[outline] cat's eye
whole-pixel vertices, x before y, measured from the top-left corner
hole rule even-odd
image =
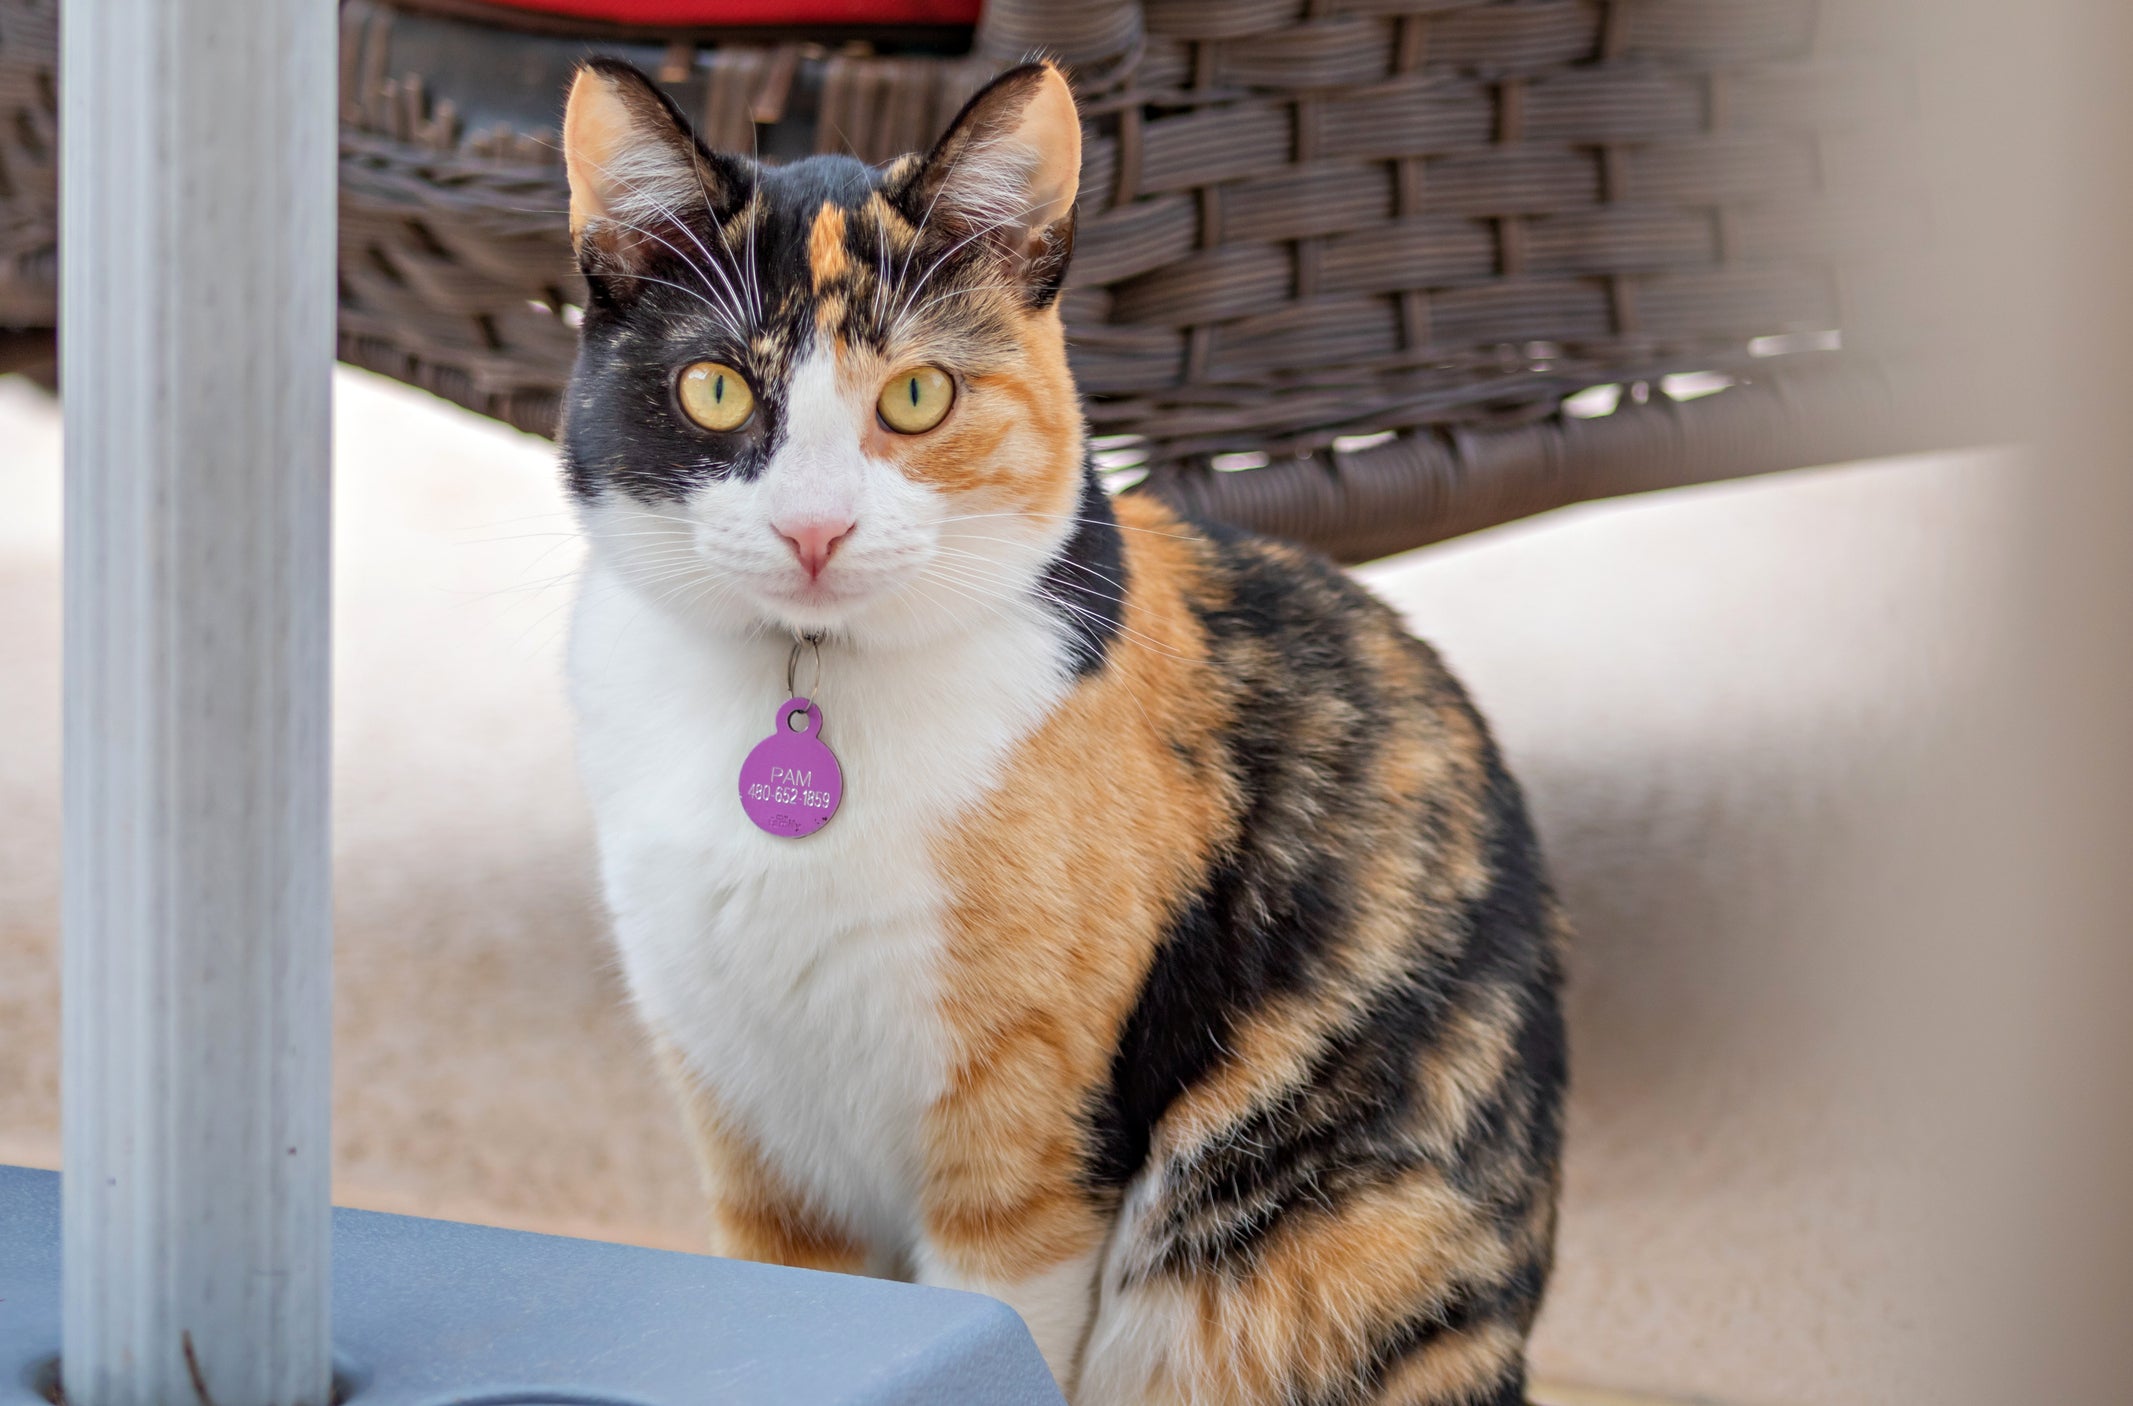
[[[754,393],[739,372],[723,364],[707,361],[691,364],[682,373],[676,390],[682,410],[697,424],[712,431],[729,431],[739,428],[751,417],[754,407]]]
[[[920,366],[899,373],[884,386],[878,402],[879,416],[889,428],[902,434],[918,434],[932,429],[943,420],[954,402],[954,383],[948,375],[936,367]]]

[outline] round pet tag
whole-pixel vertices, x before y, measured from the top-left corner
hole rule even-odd
[[[802,837],[818,831],[834,814],[841,800],[842,776],[835,756],[821,739],[822,711],[806,697],[793,697],[778,706],[772,732],[750,752],[739,773],[739,791],[743,807],[752,822],[767,833],[784,837]]]

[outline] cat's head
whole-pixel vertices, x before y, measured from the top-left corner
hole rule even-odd
[[[930,152],[873,168],[846,156],[818,156],[779,167],[703,148],[676,109],[641,73],[618,61],[590,61],[572,87],[564,129],[573,239],[590,291],[562,434],[566,472],[596,554],[649,596],[715,630],[822,630],[897,641],[941,634],[1029,589],[1073,530],[1083,482],[1083,420],[1066,361],[1057,300],[1072,245],[1081,133],[1069,86],[1053,66],[1035,63],[1006,72],[971,100]]]

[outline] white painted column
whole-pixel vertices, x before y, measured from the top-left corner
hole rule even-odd
[[[329,1378],[329,879],[328,875],[329,379],[333,347],[336,16],[333,0],[64,0],[62,357],[66,475],[64,1384],[72,1406],[326,1406]]]

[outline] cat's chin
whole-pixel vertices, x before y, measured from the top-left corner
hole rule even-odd
[[[757,623],[779,633],[841,635],[851,633],[855,611],[819,606],[808,608],[790,605],[765,604],[759,606]]]
[[[894,590],[817,583],[797,588],[785,584],[753,591],[754,625],[782,633],[848,636],[878,632],[869,627],[886,621],[882,617],[899,615],[893,604]]]
[[[758,584],[752,592],[759,611],[776,622],[800,630],[836,630],[893,591],[893,584],[842,580],[834,570],[822,578],[811,580],[782,579]]]
[[[924,648],[965,633],[999,611],[969,607],[960,600],[910,588],[908,582],[897,581],[874,588],[845,587],[840,591],[817,591],[802,595],[788,589],[754,593],[746,632],[803,635],[816,633],[887,650]]]

